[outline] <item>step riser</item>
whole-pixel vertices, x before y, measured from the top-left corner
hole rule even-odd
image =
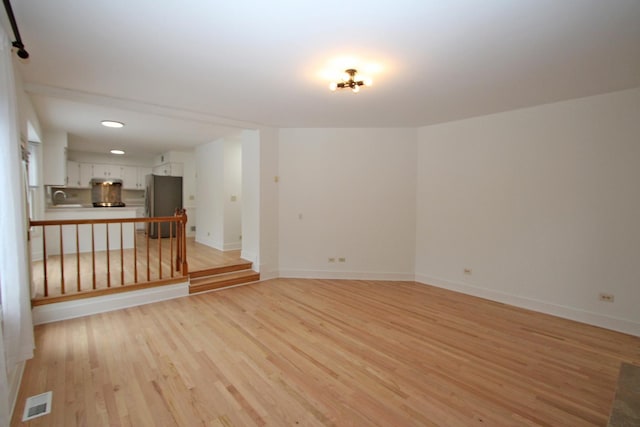
[[[201,271],[191,272],[189,275],[191,279],[210,276],[214,276],[220,274],[251,269],[252,263],[248,261],[248,263],[237,264],[220,267],[215,268]]]
[[[259,281],[260,275],[256,273],[256,274],[243,277],[234,278],[226,280],[220,280],[216,281],[215,279],[210,282],[206,283],[202,283],[195,285],[190,285],[189,289],[189,293],[192,294],[236,285],[254,282]]]

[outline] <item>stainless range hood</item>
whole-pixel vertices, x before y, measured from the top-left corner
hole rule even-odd
[[[90,181],[92,190],[92,203],[94,207],[124,207],[125,205],[122,201],[121,197],[122,187],[122,179],[110,179],[94,178]]]

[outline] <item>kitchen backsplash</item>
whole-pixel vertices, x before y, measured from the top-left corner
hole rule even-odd
[[[66,205],[75,205],[92,206],[92,196],[90,188],[77,188],[57,187],[53,186],[51,187],[47,187],[49,192],[47,196],[47,206]],[[129,207],[144,206],[145,198],[145,190],[130,190],[122,189],[122,200],[128,208]]]

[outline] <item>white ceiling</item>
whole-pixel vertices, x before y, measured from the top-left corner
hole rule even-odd
[[[31,58],[18,66],[45,127],[67,129],[73,148],[92,152],[116,144],[128,150],[158,152],[197,145],[239,128],[261,125],[280,127],[347,127],[420,126],[640,86],[640,0],[376,0],[360,1],[239,0],[229,1],[193,0],[184,3],[176,0],[13,0],[13,7],[23,40]],[[351,66],[368,70],[375,84],[357,94],[328,91],[329,72],[338,73]],[[103,118],[125,121],[128,125],[117,134],[100,129],[96,123]]]

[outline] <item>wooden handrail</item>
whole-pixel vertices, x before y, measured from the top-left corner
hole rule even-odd
[[[102,294],[112,287],[111,275],[117,276],[119,267],[120,286],[150,284],[156,281],[163,283],[167,282],[167,273],[162,271],[169,266],[169,278],[173,280],[176,275],[185,277],[188,273],[188,266],[186,258],[186,227],[187,217],[185,209],[180,209],[172,216],[145,218],[42,220],[30,221],[30,227],[42,227],[43,260],[32,263],[40,265],[42,277],[34,273],[34,290],[36,299],[58,298],[65,295],[82,294],[98,291]],[[139,282],[138,261],[144,269],[145,258],[138,256],[138,249],[146,250],[146,281]],[[136,223],[145,223],[146,242],[139,245],[136,237]],[[149,239],[150,226],[158,230],[157,248],[153,249]],[[163,242],[161,231],[161,223],[169,223],[169,238]],[[57,233],[59,242],[47,240],[47,230]],[[64,240],[71,239],[69,226],[73,227],[75,244],[65,244]],[[76,274],[65,274],[65,264],[72,269],[75,262]],[[102,273],[98,270],[102,265],[106,265],[106,283],[102,279]],[[75,286],[68,287],[66,281],[73,282],[75,278]],[[47,251],[47,244],[54,244],[53,249]],[[81,226],[90,226],[82,234]],[[111,263],[111,256],[117,256],[120,260],[119,264],[116,257]],[[150,268],[157,261],[157,270]],[[162,247],[166,244],[170,245],[168,251]],[[128,266],[132,261],[134,266],[127,271]],[[101,244],[96,248],[96,238]],[[49,233],[49,239],[57,237]],[[162,259],[168,255],[168,262]],[[94,227],[104,224],[104,232],[102,227]],[[60,251],[59,255],[54,253]]]

